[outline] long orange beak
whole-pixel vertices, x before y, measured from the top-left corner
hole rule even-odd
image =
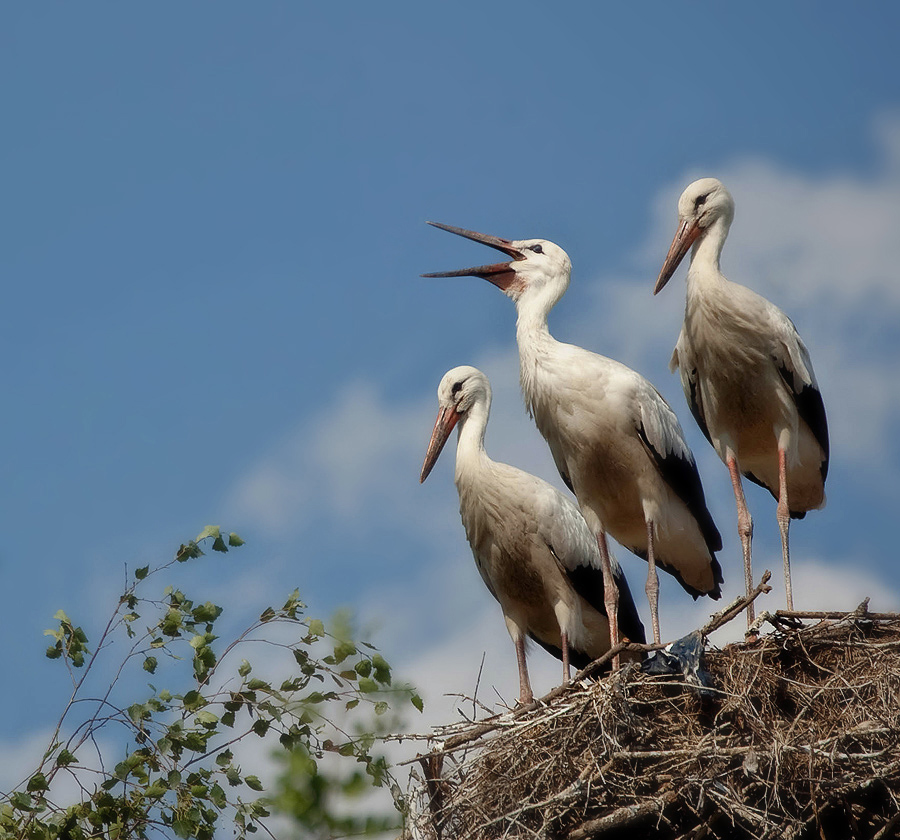
[[[443,277],[474,276],[488,280],[502,290],[507,291],[517,276],[511,267],[511,262],[504,262],[445,272],[426,273],[420,276],[431,278]],[[522,251],[514,247],[510,240],[436,222],[427,222],[428,224],[455,234],[492,247],[510,256],[512,261],[518,261],[526,258]]]
[[[454,407],[441,407],[437,416],[427,450],[420,477],[420,483],[424,482],[430,473],[451,433],[461,416]]]
[[[654,289],[654,296],[662,289],[673,275],[680,263],[702,230],[696,220],[685,219],[681,222],[669,249]]]

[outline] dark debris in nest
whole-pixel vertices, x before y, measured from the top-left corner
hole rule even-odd
[[[435,732],[435,749],[420,760],[425,773],[405,836],[419,840],[492,840],[497,837],[584,840],[590,838],[755,839],[880,840],[900,837],[900,614],[871,614],[863,606],[853,614],[826,614],[799,628],[794,614],[764,615],[773,629],[756,640],[706,652],[704,663],[713,691],[702,692],[682,679],[646,675],[632,664],[597,682],[583,679],[530,707],[476,724],[458,724]]]

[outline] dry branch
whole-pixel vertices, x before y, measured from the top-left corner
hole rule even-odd
[[[865,603],[853,613],[816,613],[818,624],[793,627],[802,615],[781,612],[768,617],[774,631],[753,641],[706,652],[705,663],[716,691],[702,698],[678,679],[645,675],[632,664],[597,682],[587,681],[588,668],[567,688],[555,690],[537,703],[480,723],[441,728],[435,732],[428,784],[422,788],[405,837],[420,840],[494,840],[518,838],[577,840],[644,837],[671,840],[773,840],[792,836],[796,840],[887,840],[900,834],[900,614],[869,613]],[[708,634],[747,607],[745,598],[719,612],[701,631]],[[434,777],[438,757],[447,757],[440,780]],[[763,579],[756,594],[768,588]]]

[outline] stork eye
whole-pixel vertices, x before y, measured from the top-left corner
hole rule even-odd
[[[706,201],[709,196],[707,193],[706,195],[702,195],[697,197],[695,201],[695,210],[699,209],[700,207],[704,205]]]
[[[529,247],[529,250],[537,254],[542,254],[543,250],[542,245],[538,244]]]
[[[463,384],[461,381],[457,381],[452,385],[451,393],[454,395],[458,394],[461,389]]]

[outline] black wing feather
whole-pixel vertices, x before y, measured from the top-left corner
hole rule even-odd
[[[699,381],[696,368],[690,372],[688,377],[690,392],[687,396],[690,411],[701,431],[710,444],[712,444],[712,439],[705,419],[702,402],[702,395],[700,390]]]
[[[619,621],[620,633],[632,641],[644,643],[646,639],[644,628],[629,587],[620,567],[614,566],[613,572],[619,591]],[[584,565],[573,570],[567,569],[566,573],[576,592],[596,610],[603,615],[607,615],[604,599],[605,591],[602,570]]]
[[[619,632],[631,642],[646,643],[646,635],[626,579],[620,567],[616,564],[613,571],[619,591]],[[603,600],[604,590],[602,571],[589,566],[580,566],[573,570],[565,570],[575,589],[591,606],[603,615],[607,615]],[[569,655],[571,664],[579,670],[585,668],[592,660],[587,654],[570,646]],[[560,648],[544,641],[529,633],[530,638],[549,653],[558,659],[562,660],[562,652]],[[606,671],[611,670],[611,661],[601,670]]]
[[[828,428],[824,404],[820,391],[815,385],[803,382],[795,373],[783,365],[778,364],[779,373],[792,392],[799,417],[807,424],[824,454],[824,458],[820,468],[823,482],[827,476],[830,452]]]
[[[701,480],[696,465],[693,461],[673,453],[661,453],[650,443],[642,422],[637,425],[637,432],[647,449],[652,455],[665,481],[687,506],[696,519],[711,556],[711,564],[716,586],[708,595],[716,600],[721,597],[720,584],[724,582],[721,567],[713,553],[722,549],[722,538],[707,507]],[[685,585],[679,575],[675,574],[685,589],[694,595],[695,590]],[[659,564],[670,571],[664,563],[658,560]]]

